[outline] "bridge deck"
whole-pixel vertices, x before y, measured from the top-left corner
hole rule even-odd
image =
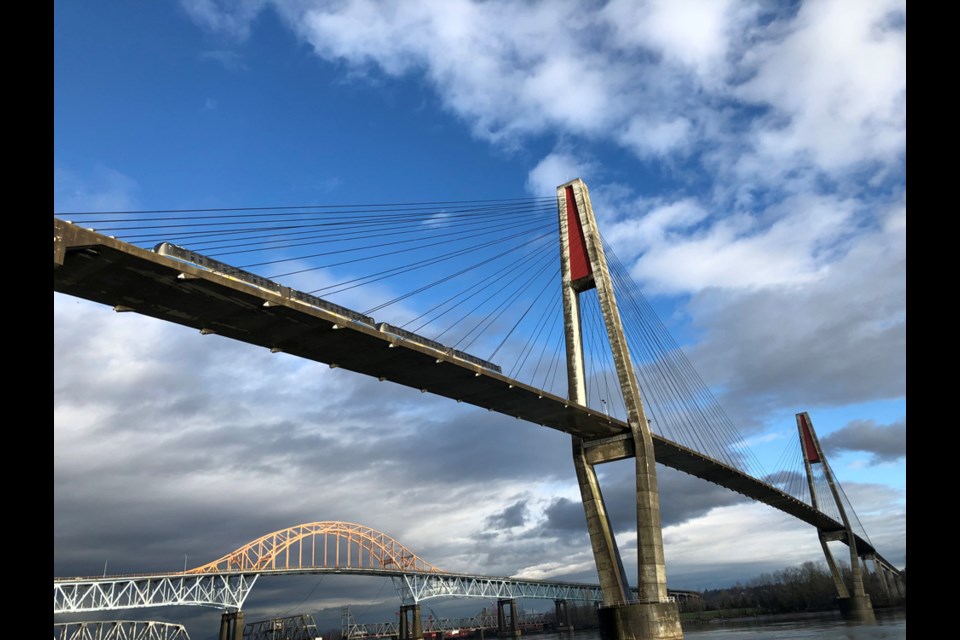
[[[292,298],[287,287],[274,292],[54,219],[54,291],[112,306],[249,343],[372,376],[556,429],[586,440],[594,462],[632,457],[633,449],[628,424],[487,369],[381,332],[373,328]],[[654,434],[656,462],[725,487],[772,506],[824,531],[844,531],[842,524],[780,490],[727,465]],[[858,536],[856,541],[859,554],[877,554],[872,545]]]

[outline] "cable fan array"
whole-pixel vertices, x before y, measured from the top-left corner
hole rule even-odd
[[[790,495],[807,504],[813,505],[810,489],[810,484],[807,478],[801,442],[798,434],[794,433],[776,462],[774,471],[761,479],[779,488]],[[823,513],[838,522],[843,521],[830,487],[824,467],[828,468],[836,486],[845,513],[855,534],[873,544],[832,468],[827,460],[822,461],[811,465],[813,480],[813,487],[817,508]]]
[[[556,198],[547,197],[486,200],[219,209],[192,209],[58,214],[84,226],[147,249],[166,242],[341,306],[447,348],[493,364],[507,376],[559,396],[567,396],[567,384]],[[759,478],[764,474],[761,465],[657,315],[610,246],[604,245],[625,331],[652,431]],[[581,294],[581,322],[589,407],[624,420],[626,411],[595,289]]]

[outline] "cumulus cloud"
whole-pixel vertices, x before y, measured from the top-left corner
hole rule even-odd
[[[483,531],[488,521],[516,527],[525,519],[522,501],[504,511],[502,493],[523,482],[534,494],[550,483],[570,481],[569,436],[390,384],[212,336],[200,337],[195,331],[54,294],[54,397],[55,571],[59,576],[98,573],[105,553],[116,571],[172,570],[181,565],[183,553],[206,562],[269,531],[316,520],[341,520],[362,523],[389,533],[438,566],[460,571],[479,570],[476,555],[463,555],[457,541]],[[102,515],[91,520],[91,509]]]
[[[891,424],[881,425],[872,420],[856,420],[822,438],[821,445],[826,452],[859,451],[872,453],[870,464],[874,465],[899,459],[906,455],[906,419],[904,418]]]
[[[689,312],[703,332],[701,341],[690,351],[691,359],[702,374],[723,389],[723,405],[737,414],[737,424],[750,424],[752,415],[785,406],[806,407],[829,404],[847,404],[883,398],[897,398],[905,395],[906,350],[905,237],[901,229],[890,231],[888,227],[864,233],[852,240],[846,254],[829,266],[823,274],[790,287],[749,290],[732,293],[708,288],[692,298]]]
[[[183,0],[188,14],[199,24],[215,32],[243,39],[261,8],[271,5],[290,27],[325,60],[343,63],[358,73],[381,73],[391,77],[414,75],[429,83],[449,110],[464,120],[477,136],[508,146],[517,144],[516,137],[551,131],[614,142],[642,157],[690,156],[695,145],[716,168],[769,184],[802,167],[826,172],[868,162],[887,164],[904,151],[905,77],[905,9],[902,2],[849,3],[807,2],[794,9],[777,9],[757,3],[649,0],[645,2],[611,1],[599,8],[571,0],[523,3],[473,1],[380,3],[364,0],[319,2],[253,0],[233,5],[209,0]]]
[[[489,516],[486,520],[486,525],[491,528],[498,529],[506,529],[515,528],[523,525],[527,520],[527,506],[525,501],[518,501],[509,506],[499,513]]]
[[[746,101],[772,106],[770,118],[755,131],[756,161],[780,163],[784,158],[804,155],[817,166],[828,171],[899,154],[904,151],[906,70],[904,4],[898,1],[837,3],[821,0],[802,3],[794,19],[780,25],[784,35],[758,44],[745,55],[744,66],[753,71],[749,80],[737,86],[733,94]]]
[[[556,150],[542,159],[529,173],[527,181],[527,191],[536,196],[551,195],[556,192],[556,187],[577,178],[587,179],[592,168],[591,164],[583,159],[565,151]]]

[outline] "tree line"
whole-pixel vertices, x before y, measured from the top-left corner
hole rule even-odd
[[[688,603],[687,610],[696,610],[698,606],[702,611],[735,609],[750,610],[761,613],[781,613],[805,611],[828,611],[836,608],[837,590],[832,576],[825,563],[805,562],[800,565],[757,576],[744,584],[739,582],[729,588],[704,590],[701,603]],[[894,589],[889,595],[885,592],[878,576],[865,570],[862,574],[865,590],[870,596],[874,607],[894,606],[905,603],[905,596],[898,596]],[[841,565],[840,570],[848,589],[852,589],[852,575],[848,566]]]

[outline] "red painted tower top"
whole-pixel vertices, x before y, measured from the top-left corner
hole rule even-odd
[[[805,413],[797,414],[797,419],[800,426],[802,437],[802,443],[806,460],[811,463],[817,463],[821,461],[820,457],[815,446],[812,433],[812,427]]]
[[[568,185],[565,189],[569,245],[570,274],[571,282],[577,282],[586,279],[593,275],[592,265],[588,257],[584,233],[574,193],[573,187]]]

